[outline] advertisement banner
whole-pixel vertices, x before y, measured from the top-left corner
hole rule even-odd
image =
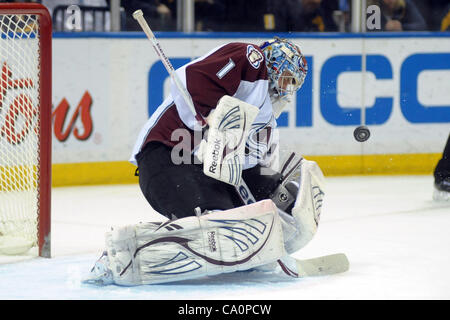
[[[414,173],[429,174],[439,158],[450,130],[450,37],[438,33],[408,35],[372,35],[363,37],[354,34],[332,35],[290,34],[289,38],[301,47],[309,65],[309,71],[303,86],[278,120],[282,152],[292,151],[317,161],[327,174],[394,173]],[[134,167],[127,163],[140,129],[169,92],[169,76],[153,50],[149,41],[141,34],[79,34],[56,34],[53,41],[53,144],[54,184],[61,185],[75,183],[98,183],[135,182]],[[176,68],[204,54],[217,46],[231,42],[248,42],[258,45],[271,36],[263,34],[214,35],[192,36],[180,34],[161,33],[157,35],[164,51]],[[363,143],[354,140],[353,132],[359,125],[367,125],[372,135]],[[74,177],[67,177],[68,170],[74,172]]]

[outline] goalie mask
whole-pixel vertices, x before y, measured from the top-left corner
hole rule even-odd
[[[308,70],[306,61],[298,46],[286,39],[281,39],[277,37],[263,43],[260,47],[265,56],[266,64],[269,76],[269,89],[275,117],[278,118],[286,104],[290,101],[290,97],[302,86]]]

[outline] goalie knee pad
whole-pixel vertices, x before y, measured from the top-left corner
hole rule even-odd
[[[320,218],[321,209],[324,193],[324,176],[317,163],[302,158],[295,160],[296,156],[294,152],[286,162],[278,175],[272,175],[278,177],[278,185],[273,192],[270,193],[269,197],[279,209],[279,213],[281,220],[286,252],[290,254],[295,252],[304,247],[313,237],[316,232]]]
[[[295,225],[299,233],[299,237],[293,237],[288,246],[290,252],[294,252],[302,248],[312,239],[316,232],[319,224],[322,205],[324,194],[324,177],[322,172],[316,162],[303,159],[300,170],[299,189],[291,214],[294,220]]]
[[[323,175],[316,162],[301,159],[301,161],[294,164],[289,172],[270,197],[279,210],[279,214],[282,221],[283,236],[287,253],[293,253],[304,247],[312,238],[316,232],[320,218],[321,209],[324,193],[323,191],[324,179]]]

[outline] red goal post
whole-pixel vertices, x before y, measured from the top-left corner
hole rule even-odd
[[[0,3],[0,206],[0,254],[21,254],[29,250],[20,243],[8,243],[9,239],[25,238],[32,247],[38,247],[38,256],[51,257],[50,237],[51,233],[51,156],[52,134],[51,125],[52,101],[52,64],[52,22],[49,12],[43,5],[35,3]]]

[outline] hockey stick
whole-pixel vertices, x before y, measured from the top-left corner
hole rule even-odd
[[[145,19],[142,10],[136,10],[133,14],[133,18],[138,22],[146,35],[151,42],[153,47],[164,66],[177,87],[182,94],[184,100],[187,104],[189,106],[190,110],[199,122],[203,125],[205,122],[203,118],[196,112],[191,95],[189,93],[177,75],[170,61],[164,52]],[[238,193],[245,204],[256,202],[256,201],[242,178],[241,180],[241,184],[235,187]]]
[[[336,254],[328,255],[320,257],[309,259],[304,260],[296,259],[298,270],[299,270],[298,277],[329,275],[348,271],[349,267],[349,262],[347,256],[343,253],[338,253]]]
[[[349,262],[347,256],[343,253],[334,254],[308,259],[298,259],[288,256],[283,257],[277,261],[283,272],[292,277],[299,278],[314,276],[319,276],[335,274],[345,272],[349,269]],[[292,175],[295,169],[299,167],[304,157],[302,157],[294,163],[288,171],[288,168],[296,155],[293,153],[286,161],[281,171],[282,176],[278,183],[282,183]],[[235,188],[245,205],[256,201],[251,191],[243,179],[241,179],[241,184]]]
[[[307,259],[298,259],[288,256],[283,257],[277,261],[283,272],[292,277],[299,278],[315,276],[331,275],[348,271],[349,267],[349,262],[347,256],[343,253],[338,253]],[[241,184],[235,187],[242,201],[246,204],[254,203],[256,200],[249,188],[243,179],[241,179]],[[283,176],[281,180],[283,181],[292,174],[293,170],[299,165],[303,158],[301,158],[287,174]],[[293,158],[292,154],[287,162],[290,162]],[[287,164],[286,164],[282,171],[283,172],[286,170]]]
[[[295,259],[296,270],[292,271],[280,260],[278,261],[284,272],[291,276],[297,277],[312,276],[337,273],[348,270],[349,264],[345,254],[335,254],[326,256],[304,260]],[[192,98],[187,90],[177,75],[170,61],[164,53],[160,45],[146,21],[141,10],[136,10],[133,14],[133,18],[138,22],[149,40],[150,40],[155,51],[175,84],[181,93],[190,110],[201,125],[204,126],[205,122],[201,115],[196,112]],[[243,179],[241,179],[241,183],[235,187],[240,197],[245,205],[256,202],[253,195]],[[295,258],[286,257],[286,260],[291,260]],[[293,172],[289,172],[288,176]]]
[[[173,81],[182,94],[184,100],[187,104],[190,110],[193,114],[199,123],[203,126],[205,122],[201,116],[196,111],[193,102],[192,98],[176,73],[175,70],[167,56],[165,54],[160,45],[146,21],[143,15],[143,11],[139,9],[133,13],[133,17],[140,25],[146,35],[151,42],[154,49]]]
[[[297,259],[288,256],[282,258],[277,261],[284,273],[292,277],[299,278],[329,275],[340,273],[348,271],[349,267],[349,262],[347,256],[343,253],[337,253],[335,254],[328,255],[307,259]]]

